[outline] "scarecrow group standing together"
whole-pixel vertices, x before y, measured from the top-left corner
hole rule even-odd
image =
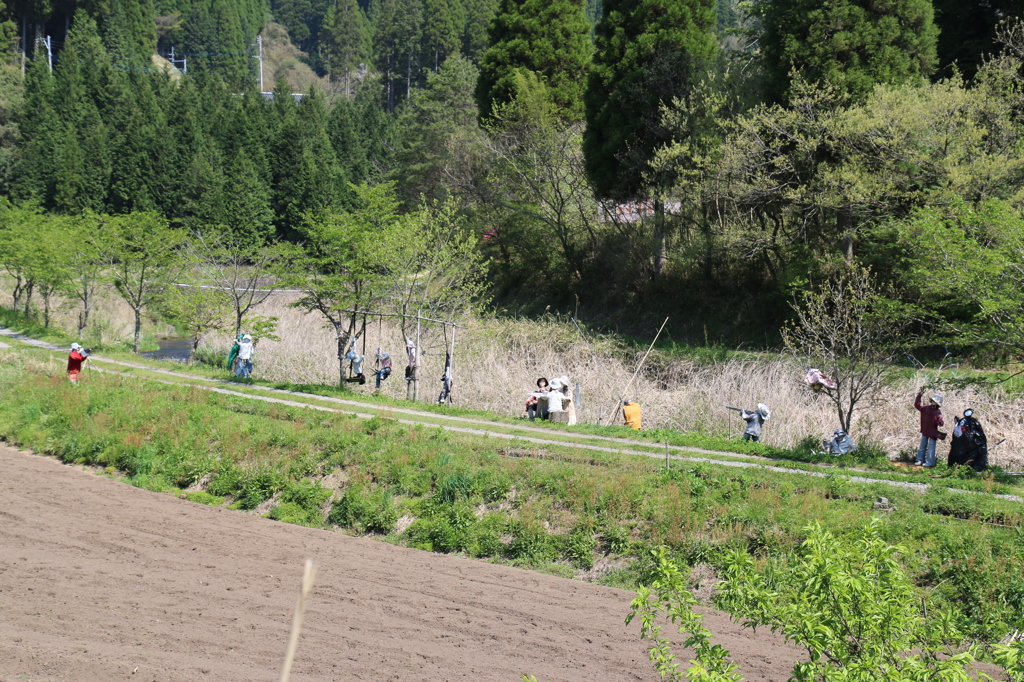
[[[575,404],[567,375],[550,380],[541,376],[536,382],[537,390],[529,395],[526,405],[526,415],[532,421],[538,418],[543,420],[560,421],[572,425],[577,424]]]
[[[957,416],[954,422],[953,436],[947,462],[948,466],[961,465],[970,466],[978,472],[986,470],[988,450],[987,438],[980,423],[973,415],[973,409],[965,409],[962,417]],[[924,391],[919,391],[913,405],[920,413],[920,443],[915,461],[915,466],[931,468],[936,466],[936,448],[938,440],[945,440],[947,433],[938,430],[945,425],[941,409],[943,398],[939,393],[929,397],[925,405],[922,400]]]

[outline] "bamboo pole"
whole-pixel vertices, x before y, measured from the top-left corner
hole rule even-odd
[[[294,614],[288,646],[279,682],[288,682],[292,665],[297,647],[306,601],[316,576],[317,566],[308,558],[305,564],[305,570],[299,597]]]
[[[641,360],[622,394],[620,394],[617,404],[613,407],[609,416],[609,421],[614,414],[615,409],[617,409],[628,392],[633,383],[664,328],[670,318],[666,317],[650,346]]]

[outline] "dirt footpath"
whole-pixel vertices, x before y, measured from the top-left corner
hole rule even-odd
[[[152,681],[269,681],[278,679],[304,561],[308,557],[320,564],[292,674],[292,680],[498,680],[514,682],[527,672],[544,681],[655,680],[636,626],[623,625],[632,593],[480,562],[402,548],[327,531],[298,527],[145,491],[0,444],[0,680]],[[705,623],[733,653],[749,680],[783,681],[799,653],[768,633],[743,631],[720,614],[710,613]]]

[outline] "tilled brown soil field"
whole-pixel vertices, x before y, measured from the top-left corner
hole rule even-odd
[[[656,680],[636,625],[623,625],[632,593],[472,560],[400,548],[382,542],[281,523],[225,509],[211,508],[139,489],[46,458],[0,445],[0,681],[267,681],[278,679],[305,558],[319,565],[292,674],[292,680],[431,680],[517,681],[524,672],[551,681]],[[732,653],[749,680],[783,681],[800,652],[769,633],[744,631],[721,614],[708,611],[705,624]]]

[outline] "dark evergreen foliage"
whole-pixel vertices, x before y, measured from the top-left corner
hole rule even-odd
[[[548,87],[556,105],[567,120],[580,120],[583,116],[583,90],[591,56],[590,29],[584,14],[582,0],[503,0],[489,31],[490,47],[482,59],[476,95],[481,117],[488,119],[495,104],[510,102],[514,95],[514,85],[517,71],[529,71],[537,74]]]
[[[598,194],[605,197],[634,198],[645,193],[647,163],[658,145],[667,141],[660,129],[661,110],[679,96],[684,98],[717,51],[714,35],[716,18],[713,0],[605,0],[603,18],[596,28],[595,53],[585,96],[587,128],[583,139],[587,171]]]
[[[878,83],[898,83],[919,81],[935,70],[938,30],[933,20],[932,0],[839,0],[832,2],[817,0],[762,0],[754,5],[754,12],[762,21],[761,47],[763,52],[769,99],[782,100],[788,95],[791,75],[794,71],[809,82],[824,80],[831,82],[856,99],[862,99]]]
[[[950,76],[955,69],[968,79],[973,77],[986,56],[995,55],[999,47],[996,42],[996,32],[999,22],[1004,19],[1024,16],[1024,3],[1020,0],[933,0],[936,25],[939,29],[938,46],[938,76]]]

